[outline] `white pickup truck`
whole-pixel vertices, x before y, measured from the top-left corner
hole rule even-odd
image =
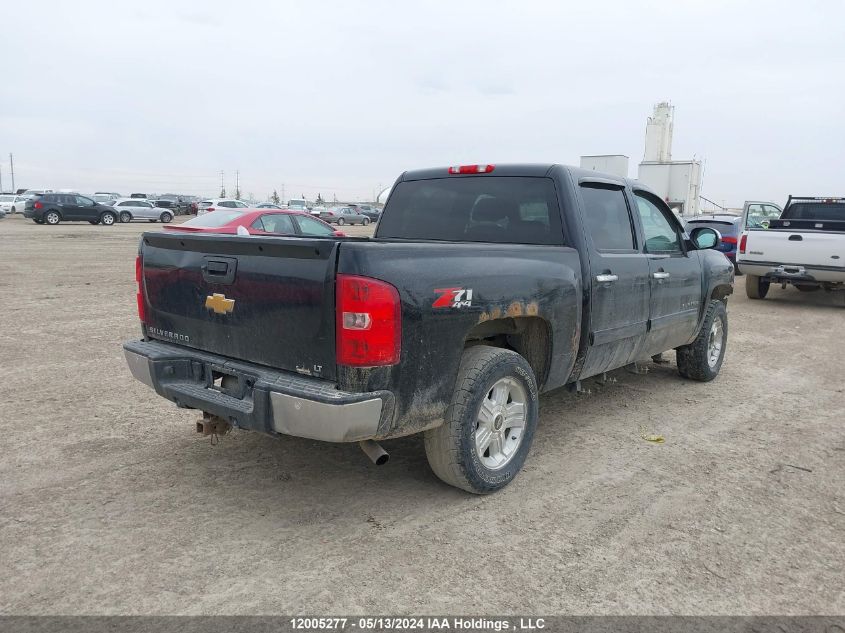
[[[741,235],[737,256],[737,265],[746,278],[746,291],[748,298],[764,299],[771,284],[791,284],[801,291],[813,291],[821,289],[828,291],[845,289],[845,198],[794,197],[790,196],[779,218],[768,220],[768,228],[753,228],[753,223],[743,223],[746,228]]]

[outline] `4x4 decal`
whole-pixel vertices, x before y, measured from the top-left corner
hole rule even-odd
[[[436,301],[432,305],[433,308],[453,308],[468,307],[472,305],[472,289],[456,287],[457,288],[451,288],[435,289],[434,292],[440,295]]]

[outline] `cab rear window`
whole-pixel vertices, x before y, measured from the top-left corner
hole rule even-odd
[[[394,238],[449,241],[561,245],[563,241],[559,207],[553,181],[544,177],[517,177],[479,176],[475,177],[445,178],[401,182],[397,184],[381,217],[376,236],[382,238]]]

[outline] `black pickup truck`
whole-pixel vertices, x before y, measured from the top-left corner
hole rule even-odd
[[[396,182],[373,238],[315,238],[144,233],[137,262],[137,300],[144,338],[123,345],[132,375],[178,406],[205,412],[197,430],[211,432],[238,428],[338,442],[358,441],[375,462],[386,458],[376,440],[424,432],[426,453],[434,473],[445,482],[477,494],[495,491],[514,479],[527,457],[538,420],[538,394],[675,349],[679,373],[694,380],[709,381],[719,373],[727,342],[726,302],[733,289],[733,266],[717,249],[720,234],[708,227],[687,233],[664,202],[638,182],[559,165],[540,165],[474,165],[405,172]]]

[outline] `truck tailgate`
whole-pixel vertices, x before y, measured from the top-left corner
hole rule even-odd
[[[334,272],[338,243],[334,240],[298,238],[180,234],[147,233],[142,237],[141,254],[146,332],[149,337],[179,344],[232,358],[328,379],[335,378]]]
[[[792,231],[781,229],[770,229],[768,230],[752,230],[748,232],[746,254],[741,256],[741,261],[753,261],[800,265],[811,267],[829,267],[834,266],[845,267],[845,233],[839,233],[816,231]]]

